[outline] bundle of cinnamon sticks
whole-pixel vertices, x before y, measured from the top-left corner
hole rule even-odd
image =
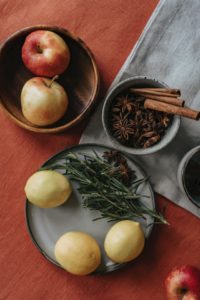
[[[178,115],[196,120],[199,120],[200,116],[200,111],[197,111],[183,106],[185,105],[185,101],[184,100],[180,98],[182,92],[178,89],[156,88],[130,88],[130,91],[135,93],[136,94],[141,95],[145,97],[144,107],[147,109],[150,109],[159,111],[164,112],[175,115]]]

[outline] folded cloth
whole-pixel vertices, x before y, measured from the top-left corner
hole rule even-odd
[[[200,20],[199,16],[200,6],[200,0],[189,1],[185,0],[165,0],[160,2],[150,19],[136,45],[131,52],[115,79],[111,86],[112,87],[120,81],[133,76],[143,75],[161,80],[171,87],[181,89],[183,99],[186,99],[186,105],[195,108],[200,108],[200,56],[199,52],[200,30]],[[177,181],[177,170],[181,159],[187,151],[200,144],[200,122],[182,118],[179,131],[175,139],[164,149],[154,154],[135,158],[143,167],[150,178],[156,192],[162,195],[199,217],[200,217],[200,209],[193,205],[184,194],[180,191]],[[80,143],[85,143],[96,142],[113,146],[106,136],[103,129],[101,121],[101,117],[102,103],[95,112],[81,138]]]

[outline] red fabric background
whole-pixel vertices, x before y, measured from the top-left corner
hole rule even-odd
[[[144,252],[136,262],[122,270],[102,276],[93,276],[79,277],[73,276],[49,263],[38,251],[31,241],[26,229],[24,214],[24,194],[23,189],[26,179],[50,156],[66,147],[78,142],[86,121],[74,129],[62,134],[52,135],[43,135],[31,133],[16,126],[0,111],[0,158],[1,184],[0,237],[0,299],[14,300],[37,300],[41,299],[54,300],[103,300],[125,299],[144,300],[160,300],[165,299],[163,283],[167,273],[173,266],[188,263],[200,267],[200,252],[199,219],[161,197],[157,198],[157,204],[160,208],[167,203],[167,217],[171,226],[156,226],[151,237],[148,241]],[[82,38],[94,53],[102,79],[103,92],[108,87],[138,38],[156,5],[159,0],[104,0],[100,1],[94,0],[39,0],[35,1],[25,0],[0,0],[0,40],[2,41],[10,34],[23,27],[39,24],[47,24],[63,26]]]

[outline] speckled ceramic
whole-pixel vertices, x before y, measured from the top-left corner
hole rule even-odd
[[[145,149],[141,148],[136,148],[130,147],[123,145],[119,142],[117,140],[113,135],[109,127],[109,113],[112,102],[115,97],[124,90],[130,87],[137,88],[143,88],[147,87],[152,88],[167,88],[167,85],[160,81],[141,76],[139,77],[132,77],[126,80],[122,81],[117,85],[112,88],[108,94],[104,102],[102,113],[102,120],[104,129],[107,135],[110,139],[113,145],[118,147],[117,148],[130,154],[138,155],[142,155],[151,154],[156,152],[162,149],[170,143],[176,135],[178,131],[180,124],[180,116],[174,116],[173,120],[170,126],[166,130],[165,134],[159,142],[152,146]]]
[[[59,267],[59,265],[56,261],[54,254],[54,246],[59,237],[66,232],[71,231],[83,231],[93,236],[100,246],[102,254],[102,262],[100,266],[96,271],[96,273],[102,273],[109,272],[122,267],[125,264],[117,264],[111,261],[105,254],[103,245],[106,234],[114,222],[108,222],[104,219],[93,222],[93,219],[99,217],[99,213],[82,207],[82,200],[77,188],[78,187],[76,183],[72,182],[73,192],[69,200],[62,205],[54,208],[41,208],[31,204],[27,199],[26,204],[26,218],[29,232],[34,243],[42,254],[50,261]],[[93,144],[83,144],[63,151],[57,154],[46,162],[45,166],[53,162],[61,162],[65,154],[69,152],[90,154],[94,155],[93,149],[98,154],[102,155],[104,151],[110,150],[111,148]],[[154,209],[154,194],[149,181],[145,181],[140,187],[138,191],[142,193],[141,201],[149,208]],[[135,220],[139,221],[143,229],[146,238],[148,238],[152,230],[153,224],[153,219],[146,215],[146,220],[136,219]],[[138,179],[146,177],[146,176],[142,169],[134,160],[127,158],[127,161],[130,167],[134,170]]]

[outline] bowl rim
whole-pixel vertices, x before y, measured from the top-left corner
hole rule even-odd
[[[123,86],[129,83],[133,83],[134,81],[141,80],[146,80],[151,81],[160,85],[160,86],[168,88],[169,86],[165,83],[157,79],[140,75],[142,76],[132,76],[126,79],[121,81],[112,87],[108,92],[106,96],[103,104],[102,113],[102,122],[104,130],[107,136],[115,147],[121,151],[127,152],[127,153],[135,155],[143,155],[152,154],[162,149],[168,145],[173,139],[176,135],[179,129],[180,125],[180,120],[181,120],[180,116],[174,115],[173,122],[172,120],[171,126],[173,126],[173,131],[171,135],[170,136],[169,135],[167,140],[164,138],[160,141],[154,145],[148,148],[134,148],[128,147],[124,145],[119,142],[112,136],[110,132],[109,132],[107,119],[106,119],[108,107],[109,107],[111,102],[112,102],[112,97],[115,92],[119,89],[119,92],[123,91]],[[125,90],[127,87],[124,88]]]
[[[11,34],[8,38],[4,40],[0,46],[0,55],[9,42],[23,34],[28,34],[34,31],[39,30],[47,30],[55,32],[60,32],[67,36],[79,44],[87,54],[89,57],[93,67],[95,82],[94,89],[91,96],[87,106],[84,109],[79,115],[69,122],[63,125],[51,128],[49,127],[42,127],[27,124],[20,120],[14,115],[5,107],[3,102],[0,97],[0,105],[5,113],[10,117],[10,119],[14,121],[17,125],[30,131],[41,133],[55,133],[64,131],[76,125],[86,117],[90,111],[97,101],[100,89],[100,76],[96,61],[93,54],[89,48],[83,40],[77,36],[76,36],[68,30],[63,27],[56,26],[52,25],[34,25],[32,26],[24,27]]]
[[[181,167],[180,174],[180,178],[183,189],[187,197],[196,207],[200,208],[200,204],[197,204],[197,203],[192,197],[189,193],[187,187],[186,188],[185,174],[186,174],[185,172],[188,165],[191,160],[196,153],[200,152],[200,145],[194,147],[187,152],[186,153],[181,160],[180,164],[178,165]],[[178,176],[179,178],[179,175]]]

